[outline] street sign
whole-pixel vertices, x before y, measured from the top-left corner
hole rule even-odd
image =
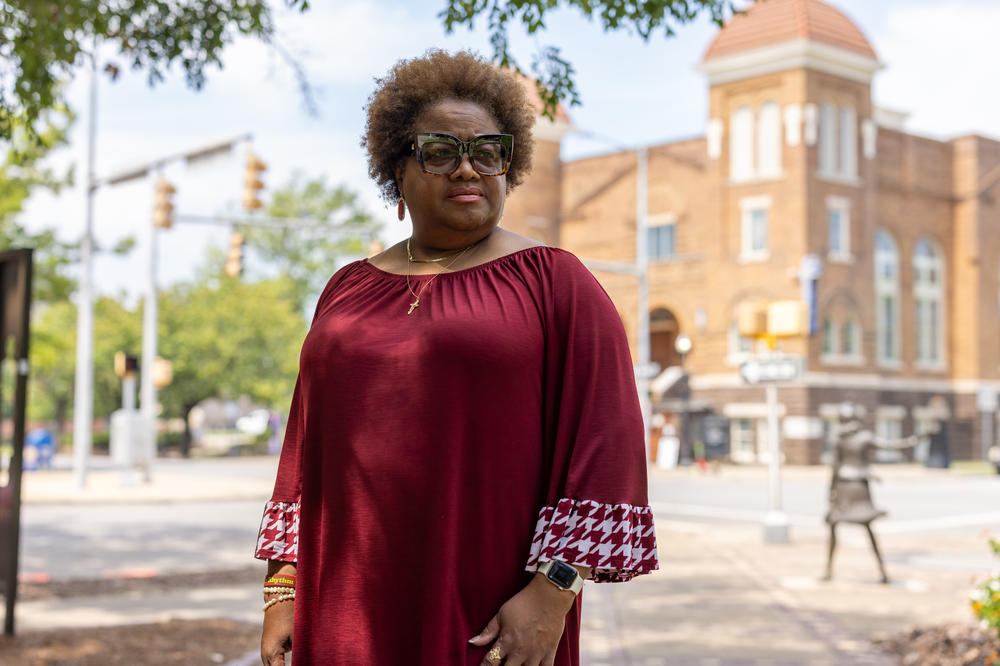
[[[785,382],[794,381],[802,375],[803,365],[802,359],[797,357],[783,357],[768,359],[754,359],[743,363],[740,367],[740,375],[746,383],[751,384]]]

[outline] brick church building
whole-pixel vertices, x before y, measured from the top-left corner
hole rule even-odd
[[[698,436],[697,415],[716,414],[727,418],[732,460],[750,462],[767,459],[764,390],[741,380],[738,366],[760,350],[735,327],[735,311],[742,302],[803,299],[803,260],[819,266],[813,293],[814,335],[782,341],[783,352],[804,358],[805,375],[779,387],[782,444],[788,463],[817,463],[825,460],[837,404],[847,399],[865,405],[867,426],[885,437],[904,436],[941,421],[953,459],[980,459],[997,439],[996,399],[1000,378],[1000,142],[975,135],[941,141],[906,133],[901,115],[873,107],[870,82],[882,65],[861,30],[839,10],[821,0],[768,0],[733,18],[708,46],[700,66],[710,85],[706,136],[648,147],[648,235],[651,356],[666,372],[653,395],[654,410],[674,418],[678,408],[674,338],[684,332],[694,343],[685,361]],[[504,227],[570,250],[584,259],[631,262],[635,259],[637,159],[630,151],[565,162],[559,158],[559,138],[573,128],[562,112],[554,121],[538,120],[534,175],[508,199]],[[635,277],[594,270],[618,309],[636,351],[637,290]],[[905,456],[920,459],[928,454],[922,445]]]

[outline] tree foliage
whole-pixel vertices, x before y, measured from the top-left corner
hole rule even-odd
[[[30,419],[53,421],[56,425],[54,432],[60,433],[62,424],[69,418],[73,401],[75,369],[76,323],[77,312],[75,305],[67,300],[40,305],[33,318],[31,335],[28,415]],[[95,301],[94,319],[94,413],[99,417],[106,417],[121,405],[121,380],[113,373],[114,354],[120,350],[137,356],[141,348],[141,313],[126,307],[117,299],[103,295]]]
[[[328,186],[323,178],[307,179],[296,173],[289,184],[275,191],[268,207],[268,214],[273,217],[286,218],[308,218],[322,223],[281,229],[248,227],[244,230],[246,241],[260,259],[289,279],[290,295],[295,308],[303,312],[308,302],[319,294],[336,268],[339,261],[348,256],[362,256],[366,251],[369,243],[376,238],[382,225],[360,205],[357,194],[344,185]]]
[[[113,78],[117,76],[121,62],[135,70],[144,72],[151,86],[162,80],[166,71],[175,63],[182,67],[187,84],[196,90],[204,84],[206,67],[221,66],[223,48],[238,35],[255,37],[277,48],[270,6],[266,0],[186,0],[182,2],[150,0],[8,0],[0,4],[0,139],[11,139],[17,125],[33,128],[37,120],[48,110],[63,105],[62,85],[78,67],[96,56],[96,48],[106,43],[116,49],[118,58],[99,66]],[[305,11],[309,6],[309,0],[284,0],[287,6]],[[305,83],[300,68],[296,67],[301,84]]]
[[[308,326],[301,311],[295,308],[288,297],[290,286],[288,279],[282,277],[250,283],[226,277],[218,277],[211,280],[177,285],[162,292],[159,303],[159,354],[173,364],[173,382],[158,393],[164,417],[186,417],[192,407],[209,397],[235,398],[244,395],[261,404],[287,410],[298,367],[298,352]]]
[[[605,31],[629,30],[634,32],[646,42],[657,32],[672,37],[676,26],[688,23],[706,13],[719,26],[736,11],[734,0],[447,0],[447,5],[439,15],[449,33],[458,25],[472,27],[476,18],[485,16],[489,28],[494,60],[499,64],[525,73],[511,53],[508,30],[511,23],[520,22],[527,34],[534,34],[544,29],[546,14],[562,7],[573,8],[592,21],[597,18]],[[575,83],[575,73],[571,63],[562,57],[560,48],[542,45],[534,56],[530,72],[537,81],[546,116],[553,117],[558,103],[564,99],[575,105],[581,103]]]
[[[60,174],[44,165],[44,160],[51,151],[65,145],[69,128],[73,120],[72,114],[62,106],[47,112],[44,119],[39,121],[35,130],[29,131],[25,125],[19,125],[9,141],[0,141],[0,148],[3,152],[3,160],[0,164],[0,250],[22,247],[35,247],[33,288],[35,299],[48,302],[68,298],[74,287],[74,281],[65,273],[72,260],[76,246],[59,241],[51,228],[33,233],[18,223],[17,218],[30,194],[38,188],[58,192],[72,182],[72,169]]]

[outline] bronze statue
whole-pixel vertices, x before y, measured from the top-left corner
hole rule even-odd
[[[894,441],[881,438],[870,431],[862,428],[861,408],[851,403],[845,403],[840,406],[839,420],[836,427],[833,469],[830,490],[830,507],[825,519],[830,527],[828,558],[824,580],[832,579],[832,565],[836,542],[836,527],[838,523],[850,523],[862,525],[866,528],[880,569],[882,583],[889,582],[871,523],[877,518],[886,515],[885,511],[875,508],[871,498],[870,481],[878,478],[871,475],[868,459],[876,448],[897,450],[912,447],[918,442],[916,435]]]

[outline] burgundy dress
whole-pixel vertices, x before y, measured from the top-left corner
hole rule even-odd
[[[366,261],[350,263],[335,274],[322,294],[300,357],[300,368],[273,495],[265,510],[255,557],[298,562],[292,659],[295,666],[335,664],[373,666],[478,664],[489,648],[468,645],[505,601],[527,585],[539,563],[553,559],[593,567],[596,581],[623,581],[658,568],[654,532],[647,496],[643,431],[631,361],[622,324],[608,296],[575,256],[563,250],[535,246],[474,267],[440,275],[420,296],[421,305],[407,316],[412,299],[403,276],[382,271]],[[555,663],[560,666],[579,664],[580,600],[568,615]],[[432,276],[416,276],[410,281],[416,291]]]

